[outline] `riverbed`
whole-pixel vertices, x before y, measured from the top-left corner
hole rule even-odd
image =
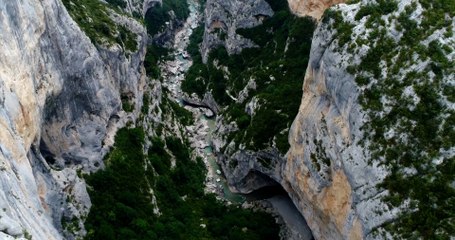
[[[197,156],[202,157],[208,171],[206,179],[205,190],[207,192],[217,194],[220,198],[229,202],[241,203],[245,200],[241,195],[235,194],[230,191],[226,180],[222,175],[220,166],[216,163],[216,157],[213,152],[211,146],[211,139],[212,134],[215,129],[215,120],[205,117],[202,109],[185,106],[186,109],[192,112],[195,118],[195,123],[191,126],[186,126],[186,133],[188,134],[191,145],[195,150]],[[175,101],[181,104],[182,95],[181,84],[185,77],[186,73],[193,63],[186,49],[189,43],[189,38],[195,29],[201,22],[200,4],[194,0],[188,0],[190,13],[182,28],[175,35],[172,55],[172,59],[162,62],[160,66],[163,78],[163,86],[167,88],[170,92],[170,97]]]
[[[229,203],[242,203],[246,201],[246,197],[231,192],[218,164],[212,148],[212,139],[213,133],[216,129],[215,119],[205,117],[203,109],[186,106],[185,108],[193,113],[194,119],[193,125],[184,127],[191,145],[197,156],[202,158],[207,169],[207,173],[205,185],[205,192],[210,193],[215,193],[219,199],[223,200]],[[170,98],[182,105],[182,96],[181,84],[185,77],[185,74],[192,65],[192,61],[186,49],[189,43],[189,38],[195,28],[201,23],[202,19],[199,3],[195,0],[188,0],[190,11],[189,17],[184,24],[183,28],[175,34],[173,58],[160,64],[160,68],[163,76],[163,86],[170,90]],[[269,204],[273,212],[280,216],[287,228],[288,236],[292,239],[297,239],[308,240],[312,239],[311,231],[308,227],[304,219],[287,194],[282,194],[265,199]]]

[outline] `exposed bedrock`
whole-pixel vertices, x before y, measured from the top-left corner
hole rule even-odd
[[[237,29],[246,28],[250,28],[259,25],[267,17],[272,16],[274,12],[265,0],[229,0],[225,1],[213,0],[207,0],[205,10],[205,28],[203,40],[201,47],[201,51],[204,63],[207,61],[210,50],[222,45],[224,46],[229,54],[239,53],[242,49],[255,46],[254,42],[241,36],[236,33]]]
[[[264,150],[256,152],[245,150],[241,150],[228,157],[222,154],[218,155],[218,160],[221,164],[222,169],[231,188],[236,192],[246,194],[264,187],[276,185],[281,182],[281,176],[280,174],[283,161],[278,151],[274,149],[269,150]]]
[[[319,20],[322,16],[325,10],[335,4],[346,2],[346,0],[288,0],[289,6],[292,12],[297,15],[300,16],[310,16],[314,18]]]
[[[61,2],[56,0],[35,0],[25,1],[12,0],[0,2],[0,70],[0,218],[9,220],[0,224],[0,233],[15,237],[20,237],[29,234],[35,239],[62,239],[62,221],[79,220],[87,214],[91,204],[86,189],[84,181],[79,178],[76,170],[89,172],[102,167],[102,158],[112,144],[112,138],[117,128],[123,126],[129,118],[134,120],[140,109],[145,79],[142,63],[145,53],[146,38],[145,29],[136,21],[126,17],[116,17],[115,21],[125,26],[137,35],[138,51],[127,54],[117,45],[106,47],[95,47],[89,39],[72,19]],[[129,115],[122,110],[122,99],[135,106],[135,110]],[[74,234],[83,234],[83,226],[81,222],[76,223],[82,229]]]

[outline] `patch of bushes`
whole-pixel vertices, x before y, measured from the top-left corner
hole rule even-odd
[[[158,65],[160,61],[161,60],[166,58],[169,54],[169,50],[165,48],[155,45],[157,44],[152,44],[147,47],[147,52],[144,61],[144,65],[146,72],[148,76],[154,79],[156,79],[160,78],[161,74],[161,73],[160,69]]]
[[[255,42],[260,48],[243,49],[241,53],[229,56],[225,48],[220,47],[211,51],[207,65],[202,64],[198,51],[194,62],[187,75],[182,87],[184,91],[189,93],[196,92],[201,98],[205,91],[211,91],[216,101],[223,106],[227,106],[227,110],[223,113],[230,119],[236,122],[240,129],[229,139],[235,139],[237,144],[244,143],[249,149],[258,150],[271,146],[274,139],[281,152],[285,153],[289,147],[287,140],[288,129],[298,110],[302,94],[302,85],[309,54],[313,32],[316,24],[309,18],[299,18],[290,13],[286,1],[268,1],[276,12],[273,16],[264,20],[263,24],[250,29],[238,29],[237,33]],[[236,103],[228,95],[226,91],[235,96],[245,87],[250,79],[254,79],[256,84],[256,90],[250,90],[249,97],[241,103]],[[245,112],[245,106],[254,96],[258,97],[262,104],[253,117],[248,116]],[[228,75],[218,67],[214,66],[213,61],[218,61],[218,66],[228,67]]]
[[[194,120],[192,113],[181,106],[177,103],[173,101],[168,101],[168,102],[172,109],[175,115],[184,126],[186,126],[191,125]]]
[[[206,81],[204,80],[208,78],[208,73],[207,68],[202,62],[202,57],[200,51],[200,45],[203,41],[204,27],[200,26],[195,29],[190,37],[189,42],[187,49],[188,54],[190,55],[193,61],[192,65],[185,75],[185,81],[183,81],[181,87],[183,92],[191,93],[195,93],[201,98],[203,97],[207,87]]]
[[[338,45],[340,48],[342,47],[351,40],[352,31],[354,26],[350,23],[346,21],[344,21],[344,19],[340,11],[337,11],[329,9],[324,12],[322,19],[322,22],[326,24],[331,20],[333,20],[333,22],[329,27],[329,29],[333,28],[336,29],[336,33],[333,38],[338,40]]]
[[[416,9],[416,4],[410,4],[398,17],[392,16],[391,22],[396,22],[397,30],[403,32],[403,37],[397,42],[387,36],[386,32],[376,29],[371,32],[369,38],[370,49],[359,65],[349,67],[349,73],[356,75],[356,83],[365,88],[359,99],[363,109],[368,113],[370,122],[363,126],[365,132],[370,133],[366,136],[370,141],[371,161],[385,165],[391,172],[378,187],[388,190],[390,194],[383,200],[391,206],[398,207],[406,201],[410,204],[397,219],[382,226],[397,238],[447,239],[455,234],[455,208],[455,190],[452,185],[455,180],[455,160],[453,156],[442,153],[443,149],[448,150],[454,143],[455,131],[447,126],[454,123],[454,112],[445,105],[453,103],[453,98],[447,96],[448,104],[442,95],[450,95],[450,86],[446,91],[447,83],[443,80],[453,74],[454,68],[447,58],[446,48],[437,41],[432,41],[426,47],[421,43],[436,30],[446,27],[446,17],[455,15],[452,10],[455,5],[438,1],[420,1],[424,8],[422,14],[423,18],[420,25],[410,17]],[[357,21],[367,15],[371,15],[368,21],[372,26],[382,24],[381,16],[391,13],[397,9],[395,2],[378,1],[378,4],[363,6],[355,17]],[[409,71],[404,75],[401,71],[416,63],[417,59],[430,62],[426,68]],[[411,89],[418,101],[403,93],[407,87]],[[384,69],[387,74],[381,74]],[[393,133],[390,137],[387,133]]]
[[[106,0],[108,3],[116,7],[119,7],[123,9],[124,7],[125,9],[127,5],[125,1],[123,0]]]
[[[235,205],[227,206],[216,199],[214,195],[204,195],[203,184],[205,177],[205,167],[201,159],[192,160],[187,146],[177,138],[169,137],[164,140],[157,137],[152,139],[152,146],[148,152],[148,156],[143,155],[144,131],[140,128],[128,129],[124,128],[118,131],[114,148],[108,156],[106,162],[106,168],[87,177],[87,182],[90,187],[89,192],[93,205],[85,224],[88,233],[85,239],[151,239],[169,240],[180,239],[279,239],[278,235],[279,229],[272,217],[265,213],[242,209]],[[155,214],[152,199],[151,187],[153,189],[158,203],[160,215]],[[171,170],[170,157],[166,150],[165,145],[176,158],[176,165]]]
[[[146,23],[148,34],[153,35],[162,31],[166,26],[166,22],[170,23],[172,21],[170,13],[172,11],[175,15],[176,19],[182,21],[186,19],[189,15],[189,10],[187,1],[177,0],[163,0],[161,5],[157,5],[154,7],[149,9],[146,13],[144,19]]]
[[[145,158],[143,153],[144,131],[140,128],[134,129],[120,129],[116,135],[114,148],[107,157],[106,164],[106,169],[97,172],[91,175],[86,178],[89,188],[90,197],[93,204],[85,224],[88,233],[85,239],[139,239],[144,237],[149,238],[154,234],[150,227],[153,221],[149,216],[153,216],[153,206],[150,204],[152,196],[148,189],[152,186],[154,176],[151,168],[144,169]]]
[[[117,42],[120,42],[122,46],[124,46],[125,49],[130,51],[133,52],[137,50],[138,45],[136,41],[136,35],[134,34],[124,26],[119,26],[118,29],[119,32]]]
[[[377,0],[376,3],[370,3],[365,5],[361,7],[355,16],[355,20],[359,20],[364,17],[370,15],[375,17],[379,17],[379,18],[384,15],[387,15],[397,10],[398,8],[397,2],[393,0]]]
[[[137,36],[125,27],[124,26],[120,26],[113,21],[109,16],[108,10],[109,6],[97,0],[62,0],[62,1],[72,18],[77,22],[80,27],[86,34],[90,38],[93,43],[98,45],[113,44],[117,43],[126,50],[133,51],[137,51]],[[119,5],[121,0],[116,1],[112,0]]]
[[[133,112],[135,107],[133,103],[131,103],[131,101],[128,96],[122,94],[121,96],[122,108],[125,112]]]
[[[144,17],[144,19],[147,29],[148,34],[152,36],[158,33],[163,30],[167,27],[166,23],[173,24],[172,21],[184,21],[188,17],[189,13],[188,3],[186,1],[176,0],[163,0],[161,4],[149,9]],[[159,44],[154,42],[148,45],[147,49],[147,53],[144,62],[144,66],[146,70],[148,76],[154,79],[160,79],[161,73],[158,64],[161,59],[168,59],[170,50],[164,47]],[[175,15],[176,19],[170,19],[172,11]]]

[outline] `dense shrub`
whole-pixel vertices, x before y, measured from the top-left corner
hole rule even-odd
[[[355,16],[355,20],[359,20],[364,17],[369,15],[373,15],[377,17],[381,17],[382,15],[386,15],[391,13],[397,10],[398,6],[397,2],[393,0],[378,0],[377,3],[373,3],[365,4],[367,5],[361,7]]]
[[[313,21],[308,18],[298,18],[290,13],[286,1],[271,1],[269,3],[276,12],[273,17],[266,19],[262,25],[249,29],[238,29],[237,33],[254,41],[260,48],[245,49],[239,54],[229,56],[225,48],[221,47],[213,50],[210,54],[207,65],[203,65],[197,52],[194,64],[190,69],[182,86],[183,90],[189,93],[196,92],[201,97],[206,90],[212,91],[215,99],[220,104],[228,107],[225,113],[229,118],[235,121],[241,130],[228,138],[235,139],[237,144],[244,143],[251,149],[261,149],[271,145],[274,138],[279,148],[283,153],[288,150],[287,135],[287,129],[297,113],[302,93],[302,83],[310,49],[312,36],[315,26]],[[256,90],[251,90],[249,98],[241,104],[235,104],[226,91],[235,96],[242,90],[251,78],[255,79],[257,85]],[[254,96],[261,98],[261,107],[252,118],[245,113],[245,106]],[[230,72],[229,76],[212,64],[216,60],[221,65],[226,66]],[[285,51],[290,48],[293,51]]]
[[[127,5],[125,1],[123,0],[107,0],[108,3],[116,7],[126,8]]]
[[[226,206],[212,195],[205,195],[203,190],[205,175],[205,167],[201,159],[191,160],[189,148],[178,138],[168,137],[164,141],[157,137],[152,138],[152,146],[148,152],[148,157],[143,154],[144,132],[140,127],[132,129],[122,129],[117,132],[115,147],[108,156],[106,162],[106,169],[90,175],[86,180],[90,187],[89,192],[93,205],[85,224],[88,234],[85,239],[151,239],[169,240],[182,239],[250,239],[254,240],[271,239],[278,239],[279,228],[271,216],[262,212],[254,212],[250,210],[245,210],[235,205]],[[156,197],[161,215],[155,215],[150,188],[154,189],[154,193]],[[166,145],[176,160],[176,166],[171,169],[171,157],[165,149]],[[205,229],[200,225],[205,224]]]
[[[394,27],[404,35],[397,41],[389,37],[385,29],[392,28],[391,24],[386,27],[382,16],[398,10],[396,1],[377,1],[377,4],[368,4],[362,7],[355,17],[356,21],[368,15],[367,26],[371,28],[368,39],[369,50],[359,65],[349,66],[349,72],[356,76],[356,82],[363,89],[359,100],[364,111],[368,113],[369,122],[361,128],[369,134],[364,137],[369,140],[370,161],[388,166],[390,173],[379,186],[390,193],[384,200],[389,206],[398,207],[405,203],[406,207],[398,218],[386,223],[382,226],[397,238],[428,239],[447,239],[455,234],[455,208],[455,189],[453,189],[455,160],[453,156],[442,153],[454,145],[455,131],[448,124],[454,124],[454,111],[449,109],[454,98],[450,96],[452,91],[448,87],[447,81],[455,69],[446,56],[453,50],[439,41],[424,42],[437,29],[448,30],[447,16],[454,16],[454,4],[443,1],[433,1],[419,0],[422,7],[420,24],[413,16],[417,10],[417,3],[408,4],[399,15],[388,15],[388,23],[396,23]],[[410,67],[420,61],[428,62],[428,66],[416,70]],[[406,89],[412,89],[412,97],[403,94]],[[382,31],[380,25],[385,27]]]
[[[137,42],[136,40],[137,36],[123,26],[116,24],[109,16],[107,8],[110,6],[97,0],[62,0],[63,3],[73,19],[77,22],[80,27],[91,40],[95,44],[99,45],[108,44],[118,44],[126,50],[133,51],[137,51]],[[111,0],[115,6],[122,6],[122,0]]]
[[[157,5],[154,7],[149,9],[146,13],[144,18],[146,23],[148,34],[152,35],[152,36],[161,31],[166,27],[165,23],[171,21],[171,17],[170,12],[173,11],[177,20],[182,21],[187,18],[189,14],[189,10],[187,1],[177,0],[163,0],[161,5]]]

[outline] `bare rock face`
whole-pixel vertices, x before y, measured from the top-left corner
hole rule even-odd
[[[125,121],[126,114],[121,107],[121,96],[127,97],[136,110],[129,115],[133,120],[139,111],[142,100],[142,90],[145,81],[142,63],[145,53],[146,34],[144,28],[137,22],[129,18],[117,19],[128,26],[130,30],[137,34],[138,52],[130,53],[127,58],[122,48],[116,45],[106,49],[95,47],[71,18],[60,1],[52,0],[37,0],[23,1],[11,0],[0,3],[0,99],[0,234],[15,237],[23,237],[31,235],[34,239],[61,239],[63,229],[62,222],[76,222],[76,227],[81,227],[79,234],[83,234],[83,224],[79,220],[87,214],[91,204],[86,190],[85,183],[78,175],[77,171],[89,172],[102,167],[102,158],[112,143],[107,140]]]
[[[373,168],[368,171],[355,171],[350,167],[358,165],[368,169],[361,149],[352,144],[354,139],[363,136],[359,129],[362,118],[356,99],[358,95],[353,77],[339,68],[337,64],[342,57],[331,44],[333,39],[332,32],[320,25],[314,36],[309,64],[304,81],[302,102],[297,116],[290,130],[290,140],[291,148],[288,153],[286,165],[283,171],[285,186],[295,199],[314,234],[317,239],[361,239],[363,235],[363,230],[356,213],[356,207],[354,203],[353,190],[349,177],[357,175],[357,180],[366,179],[365,184],[377,182],[377,177]],[[357,158],[345,161],[352,152]]]
[[[228,157],[227,156],[219,153],[218,162],[220,163],[229,185],[233,191],[245,194],[247,194],[264,187],[278,185],[281,181],[281,170],[283,162],[279,152],[275,149],[256,151],[242,150],[235,152],[232,156]]]
[[[263,0],[248,0],[244,1],[240,0],[229,0],[225,1],[213,0],[207,0],[205,7],[205,28],[201,51],[204,63],[205,61],[206,63],[210,50],[223,44],[229,54],[239,53],[242,49],[255,46],[254,42],[241,36],[236,33],[237,29],[246,28],[251,28],[260,24],[265,18],[273,15],[274,13],[268,4]]]
[[[340,47],[337,30],[328,26],[335,20],[331,19],[320,22],[314,34],[309,63],[304,80],[302,100],[298,114],[291,127],[289,139],[291,147],[287,154],[287,158],[283,168],[283,185],[294,201],[307,221],[316,239],[370,239],[379,238],[371,231],[380,225],[397,217],[398,209],[390,209],[381,199],[388,194],[386,190],[376,187],[388,175],[388,169],[371,160],[371,151],[361,143],[367,134],[362,128],[369,120],[359,101],[361,89],[357,84],[354,76],[347,71],[348,66],[359,63],[366,52],[365,46],[358,46],[353,52],[344,47]],[[365,19],[355,23],[354,16],[362,5],[358,4],[349,5],[341,4],[335,8],[343,15],[345,21],[352,23],[353,31],[352,38],[366,35]],[[393,32],[389,27],[383,31]]]
[[[345,2],[347,0],[288,0],[289,6],[292,12],[295,14],[299,16],[310,16],[316,19],[320,19],[323,14],[325,10],[332,6],[332,5]]]
[[[143,0],[142,9],[142,15],[145,16],[147,11],[151,8],[162,4],[162,0]],[[138,0],[140,1],[142,0]]]

